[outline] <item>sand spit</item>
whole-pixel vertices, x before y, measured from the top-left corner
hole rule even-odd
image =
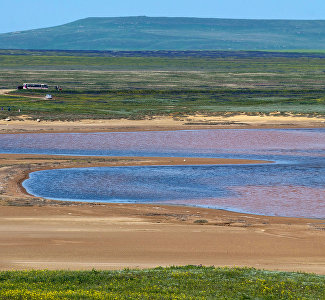
[[[0,154],[0,204],[19,205],[17,206],[41,204],[45,201],[47,203],[51,202],[40,198],[34,197],[26,193],[21,184],[24,180],[28,178],[30,172],[49,169],[76,168],[92,167],[123,166],[143,166],[166,165],[201,165],[224,164],[245,164],[268,163],[273,163],[270,161],[257,160],[237,159],[211,158],[195,158],[173,157],[109,157],[102,156],[98,157],[86,156],[64,156],[48,155],[26,154]],[[57,200],[52,202],[58,204]],[[27,199],[22,200],[23,196]]]

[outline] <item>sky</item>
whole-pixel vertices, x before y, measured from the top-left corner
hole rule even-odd
[[[325,19],[325,0],[30,0],[26,1],[20,0],[0,0],[0,9],[1,13],[0,24],[0,33],[26,30],[60,25],[80,19],[88,17],[110,17],[133,16],[142,16],[185,17],[220,18],[261,19],[298,19],[313,20],[317,19],[321,20]]]

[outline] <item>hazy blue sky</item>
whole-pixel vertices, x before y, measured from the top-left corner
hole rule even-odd
[[[154,16],[208,17],[223,18],[266,19],[325,19],[325,0],[30,0],[26,1],[18,0],[0,0],[0,9],[1,13],[0,24],[0,33],[59,25],[82,18],[99,16],[103,17],[128,16],[137,16],[141,15]]]

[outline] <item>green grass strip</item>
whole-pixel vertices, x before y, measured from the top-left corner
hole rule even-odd
[[[179,267],[159,268],[143,270],[134,270],[126,269],[122,271],[50,271],[46,270],[34,271],[12,271],[0,272],[0,299],[325,299],[325,276],[301,273],[274,272],[257,270],[252,268],[222,268],[191,266]]]

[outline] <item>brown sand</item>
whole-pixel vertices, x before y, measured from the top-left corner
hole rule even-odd
[[[157,158],[65,157],[38,155],[10,155],[0,154],[0,269],[29,269],[33,268],[64,269],[120,269],[125,267],[138,268],[172,265],[199,264],[221,266],[250,266],[263,269],[313,272],[325,275],[325,220],[316,220],[258,216],[210,209],[155,205],[109,204],[86,204],[51,201],[27,195],[21,187],[21,183],[31,171],[51,168],[130,165],[254,163],[253,161],[182,158]],[[28,116],[21,116],[21,120],[7,121],[0,120],[0,133],[39,132],[74,132],[168,130],[210,128],[256,128],[325,127],[325,119],[293,116],[247,116],[243,115],[212,117],[198,115],[179,119],[170,117],[154,118],[150,120],[86,120],[75,122],[39,122],[28,120]],[[208,222],[201,225],[193,222],[204,219]]]
[[[197,264],[221,266],[249,266],[266,269],[313,272],[325,275],[325,239],[324,235],[325,225],[321,221],[286,218],[274,218],[233,213],[225,211],[173,206],[112,204],[98,205],[75,205],[67,206],[1,207],[0,214],[0,243],[1,247],[0,262],[0,269],[90,269],[94,268],[101,269],[142,268],[159,266]],[[208,223],[200,225],[193,222],[206,219]]]
[[[261,115],[257,116],[253,116],[242,114],[234,115],[229,115],[226,113],[222,116],[210,116],[198,115],[179,118],[170,116],[160,117],[154,117],[150,119],[138,120],[129,120],[125,119],[113,120],[83,120],[71,122],[57,121],[48,122],[40,120],[40,122],[29,119],[28,116],[22,115],[10,121],[0,120],[0,133],[45,132],[97,132],[120,131],[142,131],[165,130],[200,129],[223,128],[312,128],[325,127],[325,117],[311,117],[287,115],[288,116],[272,115],[267,116]]]

